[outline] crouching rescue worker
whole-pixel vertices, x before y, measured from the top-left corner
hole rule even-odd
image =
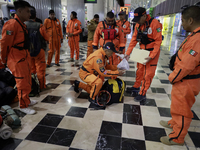
[[[33,109],[29,108],[29,106],[36,104],[37,102],[33,100],[30,100],[29,95],[31,91],[31,59],[29,51],[28,52],[29,46],[29,41],[28,32],[26,26],[24,22],[29,20],[30,16],[30,5],[28,2],[24,1],[16,1],[15,0],[14,5],[16,12],[14,19],[11,19],[5,23],[3,30],[1,44],[1,55],[2,61],[5,65],[7,63],[8,68],[10,69],[15,78],[18,92],[19,103],[20,107],[20,111],[31,115],[36,113],[37,112]]]
[[[45,28],[49,35],[50,36],[49,41],[49,49],[48,54],[47,67],[52,67],[50,66],[52,61],[52,60],[54,52],[55,52],[55,64],[56,66],[60,66],[59,62],[60,58],[60,51],[61,43],[63,43],[63,39],[62,30],[60,22],[55,16],[54,10],[50,10],[49,13],[49,18],[45,19],[44,24]]]
[[[71,56],[69,62],[73,62],[74,60],[74,50],[76,54],[75,66],[76,65],[78,65],[79,61],[79,39],[80,41],[79,35],[82,31],[81,27],[81,23],[77,18],[77,13],[73,11],[72,11],[70,16],[71,20],[70,19],[67,25],[66,32],[66,33],[68,37],[68,42],[70,49]]]
[[[115,54],[117,52],[113,43],[111,42],[107,42],[104,47],[92,53],[85,61],[82,66],[82,67],[79,72],[79,77],[80,77],[82,81],[86,82],[87,84],[77,81],[75,81],[75,84],[74,91],[78,93],[79,92],[79,88],[83,89],[89,93],[90,95],[89,101],[92,103],[96,104],[98,106],[96,102],[96,97],[101,88],[102,88],[103,82],[102,80],[98,75],[105,77],[116,77],[122,75],[123,75],[124,71],[122,70],[118,70],[116,65],[108,65],[107,61],[109,57],[111,57],[114,51]]]
[[[191,33],[185,40],[181,45],[177,53],[176,53],[174,61],[170,61],[173,71],[169,76],[169,80],[172,84],[171,99],[171,113],[172,119],[169,121],[160,121],[161,125],[168,128],[172,128],[173,130],[169,135],[161,138],[161,142],[168,145],[184,145],[184,139],[188,132],[189,127],[193,117],[193,112],[190,110],[195,102],[195,96],[197,96],[200,90],[200,44],[200,7],[196,6],[191,6],[182,11],[182,25],[185,31]]]
[[[45,88],[46,90],[46,82],[45,75],[46,67],[45,54],[46,44],[45,40],[47,41],[49,40],[49,36],[44,26],[40,23],[35,21],[36,17],[36,13],[35,8],[34,10],[32,6],[31,11],[31,16],[29,21],[25,22],[26,26],[27,24],[28,35],[29,33],[30,46],[29,51],[30,49],[31,61],[31,72],[32,74],[36,74],[37,72],[37,76],[39,81],[40,86],[40,90],[43,91]]]
[[[135,47],[138,41],[140,45],[140,49],[142,49],[150,51],[150,55],[146,58],[146,64],[143,64],[137,63],[136,80],[136,81],[133,86],[129,89],[126,90],[129,90],[135,93],[135,100],[138,101],[146,100],[146,93],[150,86],[156,71],[158,59],[159,59],[160,51],[160,47],[162,42],[161,25],[158,21],[158,20],[151,18],[149,14],[148,16],[146,13],[146,9],[141,7],[138,7],[134,12],[134,17],[133,21],[137,23],[135,27],[135,30],[131,40],[125,56],[128,59],[134,47]],[[140,87],[142,81],[142,86],[140,90]]]
[[[93,49],[98,49],[98,45],[101,45],[99,46],[103,47],[105,43],[109,42],[113,42],[117,51],[117,53],[123,53],[123,52],[125,48],[124,38],[124,34],[120,26],[117,25],[114,17],[114,13],[112,12],[108,12],[107,15],[106,20],[100,22],[97,27],[95,31],[93,42]],[[115,55],[115,53],[112,54],[114,55],[109,58],[109,63],[113,65],[117,65],[119,64],[121,60],[119,56]]]

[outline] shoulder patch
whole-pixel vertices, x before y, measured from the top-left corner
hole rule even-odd
[[[195,51],[191,49],[189,53],[190,54],[195,57],[198,53]]]
[[[15,31],[11,31],[7,30],[6,33],[6,35],[13,35],[13,32]]]
[[[101,64],[103,61],[100,59],[98,59],[97,62],[97,64]]]
[[[161,32],[161,28],[157,28],[157,30],[156,28],[157,32]]]

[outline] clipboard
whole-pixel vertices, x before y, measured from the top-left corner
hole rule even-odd
[[[145,49],[134,48],[131,55],[130,54],[130,59],[129,60],[137,62],[143,64],[145,64],[147,60],[144,59],[147,58],[149,56],[150,52],[151,51],[143,50]]]

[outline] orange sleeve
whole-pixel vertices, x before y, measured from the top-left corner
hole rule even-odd
[[[45,19],[44,24],[45,29],[47,30],[47,19]]]
[[[82,31],[81,24],[80,20],[78,23],[77,21],[78,26],[78,30],[73,33],[73,35],[77,35],[81,33]]]
[[[191,72],[199,65],[200,59],[200,52],[199,48],[200,46],[199,39],[192,44],[190,44],[191,46],[186,48],[185,52],[184,50],[180,53],[184,53],[182,55],[181,61],[175,62],[174,70],[169,76],[169,80],[172,84],[173,83],[177,82],[181,80]],[[178,54],[180,52],[179,50]],[[176,59],[178,59],[177,56]]]
[[[101,31],[100,27],[102,23],[103,22],[100,22],[97,27],[94,34],[93,41],[92,45],[97,46],[98,46],[100,35],[100,31]]]
[[[121,47],[125,47],[124,38],[124,32],[123,32],[121,27],[119,25],[119,44],[120,42],[119,46]]]
[[[106,70],[105,65],[104,67],[103,60],[102,59],[98,57],[94,57],[93,62],[94,68],[99,74],[100,75],[106,77],[117,77],[119,73],[117,69],[117,71],[112,71]]]
[[[40,33],[46,41],[49,41],[49,35],[46,31],[45,27],[41,24],[40,27]]]
[[[162,41],[162,28],[160,23],[155,19],[152,21],[152,29],[153,39],[155,40],[154,44],[154,48],[153,51],[151,51],[149,56],[153,59],[157,55],[160,50],[160,48]]]
[[[126,26],[126,28],[124,30],[123,28],[124,34],[130,34],[131,32],[131,27],[129,22],[127,20],[125,24]]]
[[[137,40],[137,36],[138,32],[137,27],[139,27],[138,23],[137,25],[135,25],[134,33],[130,42],[129,46],[127,50],[126,55],[130,55],[131,54],[133,49],[136,45],[138,41]]]
[[[13,45],[16,33],[18,29],[19,28],[15,28],[14,23],[13,21],[12,23],[9,21],[5,23],[2,31],[1,47],[1,59],[3,64],[5,64],[7,61],[7,57],[10,50]]]
[[[59,26],[60,38],[63,39],[63,37],[61,25],[59,20],[56,20],[59,22]]]
[[[70,21],[69,19],[66,29],[66,33],[69,33],[69,27]]]

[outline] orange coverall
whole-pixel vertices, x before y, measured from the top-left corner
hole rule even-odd
[[[67,23],[66,33],[73,33],[73,36],[69,37],[68,38],[68,43],[70,48],[71,54],[71,58],[74,58],[74,50],[76,54],[76,60],[79,60],[79,42],[80,38],[79,35],[82,31],[81,26],[81,22],[77,19],[72,19],[74,20],[69,20],[68,25]]]
[[[136,81],[133,87],[138,88],[140,87],[142,81],[142,86],[139,94],[144,96],[149,88],[153,78],[155,74],[155,71],[157,67],[157,63],[159,58],[160,52],[160,48],[162,41],[161,27],[159,22],[155,19],[153,19],[150,25],[148,32],[148,38],[152,39],[156,40],[155,41],[149,44],[145,45],[140,43],[140,48],[143,49],[152,49],[154,50],[150,51],[150,55],[149,55],[152,59],[145,65],[138,63],[137,62]],[[136,24],[134,33],[132,37],[131,41],[127,50],[126,55],[130,55],[133,49],[136,45],[138,41],[137,40],[138,29],[140,25],[138,24]],[[146,24],[140,27],[140,29],[144,31],[146,28]],[[148,14],[147,20],[146,20],[148,23],[151,18]]]
[[[55,64],[59,64],[60,56],[61,39],[63,39],[62,31],[60,21],[57,19],[56,18],[53,20],[49,18],[47,18],[46,20],[45,18],[44,25],[46,30],[50,37],[49,40],[49,48],[50,50],[48,52],[48,56],[47,65],[50,65],[53,57],[54,52],[56,51],[55,56]]]
[[[192,114],[191,108],[195,102],[195,96],[199,94],[200,88],[200,77],[199,77],[195,79],[184,79],[184,77],[192,75],[200,75],[200,48],[199,50],[200,44],[200,33],[194,33],[200,30],[200,27],[199,27],[191,33],[183,43],[178,52],[178,56],[176,58],[174,66],[174,70],[169,76],[169,80],[172,84],[171,99],[171,113],[172,119],[167,123],[172,125],[170,126],[174,129],[173,130],[169,136],[174,142],[179,143],[184,143],[184,138],[188,132],[188,127],[189,129],[193,116],[193,112]]]
[[[126,47],[127,38],[126,35],[131,33],[131,27],[129,22],[125,20],[122,22],[119,20],[118,19],[117,23],[122,29],[124,33],[124,42]],[[125,53],[125,49],[124,48],[123,55]]]
[[[98,47],[98,45],[99,43],[102,48],[107,42],[113,42],[117,51],[118,50],[121,48],[125,48],[124,38],[124,34],[120,26],[116,25],[115,28],[116,32],[117,30],[116,37],[114,40],[104,40],[102,37],[102,31],[104,28],[103,24],[104,23],[100,22],[97,27],[95,31],[93,42],[93,46]],[[121,60],[119,56],[118,56],[114,53],[112,54],[114,55],[109,58],[109,63],[113,65],[118,65]],[[106,21],[104,21],[105,27],[107,30],[109,27],[106,23]],[[112,25],[110,29],[113,29],[114,25]]]
[[[14,16],[19,20],[20,24],[14,19],[11,19],[4,24],[3,33],[2,31],[1,50],[1,55],[2,61],[5,65],[7,63],[8,68],[10,69],[15,78],[18,92],[18,96],[19,100],[20,108],[27,108],[30,103],[29,94],[31,91],[31,84],[32,86],[31,79],[31,58],[28,49],[24,49],[20,50],[12,46],[24,47],[25,43],[24,31],[28,32],[24,23],[22,23],[17,15]],[[22,24],[23,28],[21,26]]]
[[[87,85],[81,82],[80,81],[79,87],[90,93],[90,99],[91,97],[94,101],[96,96],[100,90],[103,84],[103,83],[102,79],[97,76],[99,75],[105,77],[117,77],[119,73],[117,69],[117,66],[113,65],[108,65],[107,61],[106,57],[107,58],[105,51],[101,48],[100,49],[94,52],[84,61],[83,66],[80,70],[79,72],[79,76],[81,79],[83,81],[87,83]],[[111,70],[113,71],[108,71]],[[106,70],[107,69],[109,70]]]
[[[31,64],[32,70],[31,68],[31,73],[36,74],[37,72],[37,76],[40,84],[40,89],[45,89],[46,87],[46,81],[45,77],[46,73],[45,74],[46,68],[45,52],[45,50],[41,49],[40,53],[35,57],[31,57]],[[45,27],[41,24],[40,29],[40,33],[47,42],[49,40],[49,36],[47,32],[46,31]]]

